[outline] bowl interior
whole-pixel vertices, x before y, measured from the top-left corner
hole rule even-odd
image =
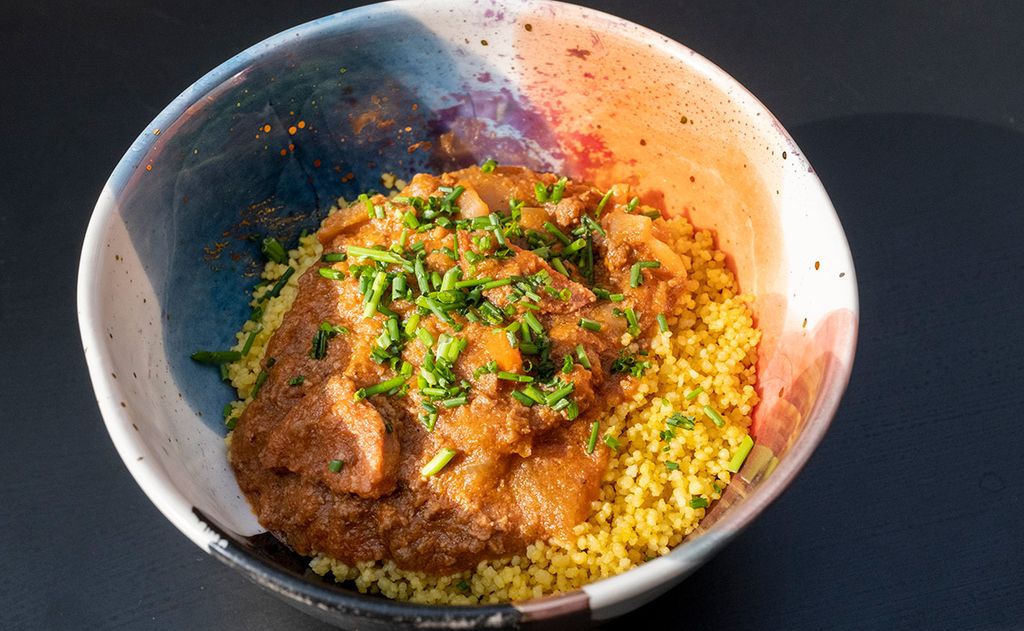
[[[760,511],[796,474],[825,431],[848,379],[856,333],[856,282],[843,232],[814,172],[776,120],[736,82],[694,52],[629,22],[571,5],[542,2],[496,4],[399,2],[364,7],[298,27],[261,43],[217,68],[176,99],[134,143],[103,190],[83,251],[79,296],[83,337],[97,395],[112,437],[130,470],[162,512],[203,547],[221,540],[191,509],[197,509],[231,538],[261,533],[224,460],[222,406],[233,397],[210,370],[188,359],[195,348],[225,348],[248,315],[247,296],[262,264],[254,238],[270,233],[286,242],[316,225],[334,200],[381,187],[381,173],[403,176],[479,163],[488,158],[561,172],[605,186],[623,180],[638,185],[646,202],[672,213],[686,213],[697,226],[714,229],[755,309],[763,335],[759,362],[760,403],[752,432],[758,445],[727,494],[693,537],[664,559],[587,588],[592,607],[611,614],[653,596],[692,569]]]

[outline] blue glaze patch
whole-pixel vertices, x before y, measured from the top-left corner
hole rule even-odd
[[[164,340],[170,368],[187,401],[213,427],[221,427],[218,412],[234,393],[226,384],[218,388],[216,370],[188,359],[196,349],[225,349],[234,344],[234,333],[250,315],[249,296],[262,265],[257,241],[272,235],[291,247],[302,230],[314,230],[336,199],[380,187],[380,174],[387,172],[406,178],[419,171],[440,171],[481,162],[488,157],[541,169],[557,169],[561,159],[553,134],[524,101],[502,70],[434,36],[427,27],[397,10],[338,14],[285,32],[239,55],[210,73],[175,100],[137,141],[110,178],[128,232],[161,303]],[[395,33],[403,33],[401,46],[388,46]]]

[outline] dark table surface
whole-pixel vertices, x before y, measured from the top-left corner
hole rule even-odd
[[[828,436],[792,487],[729,547],[674,591],[619,623],[716,629],[929,628],[1024,628],[1024,484],[1021,430],[1024,383],[1024,2],[812,2],[615,0],[583,2],[654,28],[704,54],[749,87],[789,129],[822,178],[849,236],[859,278],[862,312],[859,349],[850,387]],[[0,5],[0,308],[0,628],[52,629],[325,628],[202,553],[155,510],[120,463],[98,414],[80,347],[74,300],[78,255],[89,214],[105,179],[136,134],[182,89],[232,54],[282,29],[354,5],[349,2],[43,0]]]

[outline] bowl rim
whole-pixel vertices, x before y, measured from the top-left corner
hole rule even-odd
[[[407,618],[453,621],[452,615],[468,620],[516,610],[526,618],[544,618],[587,606],[593,619],[605,619],[626,611],[618,605],[697,568],[776,500],[806,464],[830,426],[849,381],[857,345],[859,306],[856,273],[846,235],[823,185],[788,132],[766,106],[736,79],[695,51],[651,29],[605,12],[557,0],[529,0],[516,3],[577,12],[579,18],[612,21],[633,30],[624,36],[646,40],[702,76],[730,96],[747,116],[757,112],[771,123],[781,142],[791,147],[793,160],[806,171],[804,185],[816,188],[826,203],[819,211],[837,227],[837,258],[845,267],[849,281],[845,307],[854,317],[849,344],[837,357],[839,365],[834,382],[835,395],[817,403],[809,413],[803,429],[771,476],[759,485],[757,491],[733,507],[703,535],[675,547],[668,555],[570,592],[501,605],[421,605],[367,595],[327,583],[309,583],[267,564],[243,547],[234,544],[193,511],[193,507],[153,460],[135,460],[142,440],[133,430],[130,412],[119,405],[121,385],[111,380],[112,358],[106,347],[96,275],[103,252],[102,242],[118,207],[116,196],[157,140],[150,130],[166,128],[210,92],[257,59],[285,47],[296,38],[329,34],[337,27],[350,21],[398,13],[427,4],[452,5],[444,0],[393,0],[353,8],[303,23],[259,41],[210,70],[179,94],[148,124],[117,163],[100,194],[89,221],[80,258],[77,288],[78,321],[90,377],[104,423],[121,458],[147,497],[168,520],[199,547],[229,565],[242,570],[252,580],[301,604],[384,620]],[[684,554],[688,557],[685,563],[670,559]],[[580,606],[580,593],[587,595]]]

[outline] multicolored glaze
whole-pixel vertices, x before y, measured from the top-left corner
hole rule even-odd
[[[330,16],[274,36],[220,65],[176,98],[136,140],[111,175],[98,202],[83,247],[78,292],[81,333],[94,386],[110,434],[127,467],[156,506],[196,544],[306,611],[335,623],[382,629],[397,625],[461,627],[586,623],[624,614],[673,587],[748,524],[791,482],[825,433],[847,383],[857,339],[857,294],[853,265],[841,226],[814,172],[778,121],[738,83],[695,52],[635,24],[574,5],[543,1],[431,1],[385,2]],[[380,187],[379,177],[466,166],[490,158],[552,170],[605,185],[626,180],[641,186],[644,201],[716,230],[720,247],[729,253],[743,291],[757,296],[754,305],[764,335],[759,358],[760,395],[753,432],[758,444],[725,495],[694,534],[670,554],[576,592],[512,605],[440,608],[396,603],[346,590],[311,574],[302,560],[261,530],[243,499],[225,460],[220,410],[232,392],[187,356],[196,348],[225,348],[249,312],[246,296],[261,262],[253,237],[268,232],[286,240],[315,227],[335,199]]]

